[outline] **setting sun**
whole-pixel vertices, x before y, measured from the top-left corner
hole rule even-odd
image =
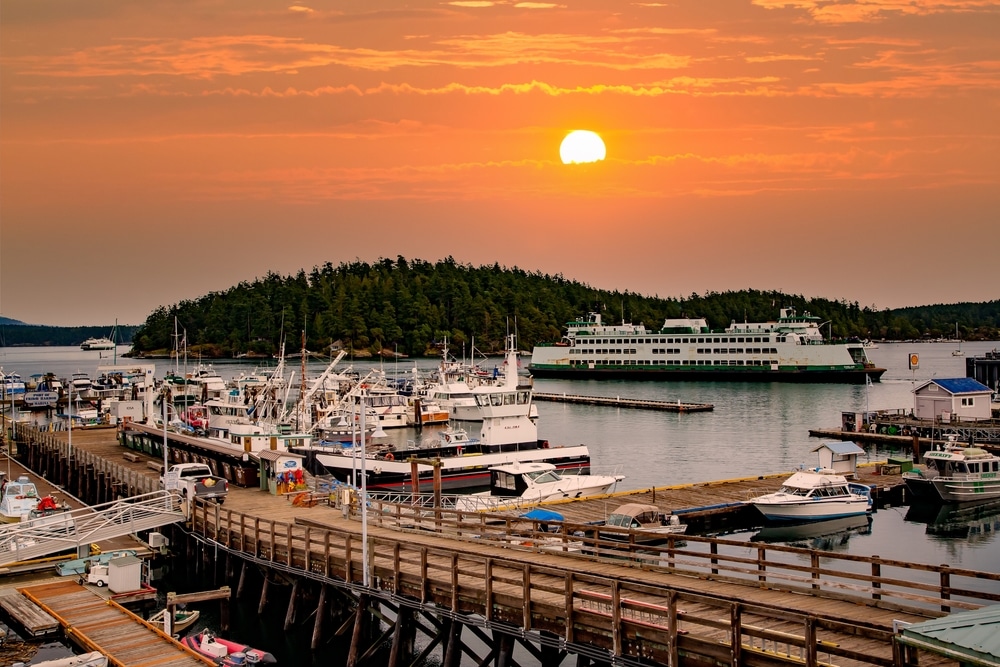
[[[594,132],[585,130],[573,130],[563,140],[560,147],[560,156],[563,164],[588,163],[603,160],[606,156],[606,147],[599,135]]]

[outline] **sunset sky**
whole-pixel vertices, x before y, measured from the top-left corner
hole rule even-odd
[[[673,0],[658,2],[562,0],[556,2],[356,0],[285,2],[274,0],[4,0],[0,5],[0,315],[32,323],[60,325],[141,323],[152,310],[274,272],[285,274],[324,263],[397,257],[491,264],[561,275],[596,287],[667,296],[753,288],[845,300],[879,308],[1000,299],[1000,3],[987,0]],[[573,129],[593,130],[607,143],[607,159],[590,165],[563,165],[559,143]]]

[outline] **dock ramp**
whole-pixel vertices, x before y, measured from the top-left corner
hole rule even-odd
[[[81,546],[186,520],[178,495],[165,491],[157,491],[98,505],[70,511],[52,513],[20,522],[0,526],[0,566],[36,558],[71,549],[78,550]]]

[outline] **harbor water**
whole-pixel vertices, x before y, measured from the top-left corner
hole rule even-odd
[[[965,356],[953,356],[954,343],[883,343],[868,352],[875,364],[887,369],[880,382],[870,386],[827,384],[535,380],[538,392],[620,397],[715,405],[713,412],[679,413],[538,401],[539,435],[554,445],[588,444],[595,473],[619,468],[625,477],[618,491],[780,473],[818,464],[815,450],[823,441],[809,436],[809,429],[838,428],[843,411],[912,409],[914,388],[929,379],[965,376]],[[877,508],[869,521],[855,521],[823,531],[784,532],[759,525],[724,537],[751,542],[758,540],[834,550],[838,552],[989,571],[1000,571],[1000,550],[996,543],[996,531],[1000,529],[1000,505],[972,508],[906,506]],[[234,609],[232,637],[274,652],[280,664],[340,665],[346,650],[332,648],[312,657],[308,650],[310,626],[285,635],[281,630],[284,609],[269,611],[260,617],[254,599]],[[7,348],[0,350],[0,368],[23,375],[51,372],[62,378],[80,370],[96,377],[97,366],[113,363],[110,352],[87,352],[74,348]],[[186,592],[224,584],[219,573],[206,573],[197,579],[185,576],[183,564],[179,577],[170,566],[160,568],[161,579],[153,582],[161,591]],[[388,376],[403,375],[415,366],[429,371],[437,366],[437,359],[352,363],[362,373],[380,364]],[[388,431],[390,441],[399,446],[438,437],[438,428],[426,428],[421,432],[407,429]],[[224,378],[255,370],[257,363],[219,360],[212,363]],[[964,342],[961,348],[966,356],[980,355],[999,346],[996,342]],[[210,627],[217,619],[208,603],[198,624]],[[149,360],[157,365],[157,378],[173,368],[173,361]],[[316,376],[326,364],[311,361],[307,372]],[[907,357],[919,354],[919,368],[909,369]],[[885,459],[885,452],[872,453],[869,460]],[[296,371],[295,384],[301,372],[297,363],[288,368]],[[353,366],[346,358],[337,370]]]

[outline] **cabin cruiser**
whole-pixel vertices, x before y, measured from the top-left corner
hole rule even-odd
[[[625,477],[621,475],[560,475],[553,464],[541,462],[515,462],[490,468],[490,491],[456,498],[456,509],[463,511],[489,511],[528,503],[533,504],[554,500],[573,499],[609,493]]]
[[[815,468],[796,472],[784,482],[777,492],[760,495],[749,501],[769,520],[821,520],[865,514],[871,511],[872,502],[869,487],[859,483],[849,481],[843,476],[828,468]]]
[[[655,505],[640,503],[627,503],[618,507],[610,513],[604,525],[608,527],[623,529],[629,531],[600,531],[600,539],[647,544],[659,544],[666,541],[666,536],[686,533],[687,525],[681,523],[677,515],[664,513]]]

